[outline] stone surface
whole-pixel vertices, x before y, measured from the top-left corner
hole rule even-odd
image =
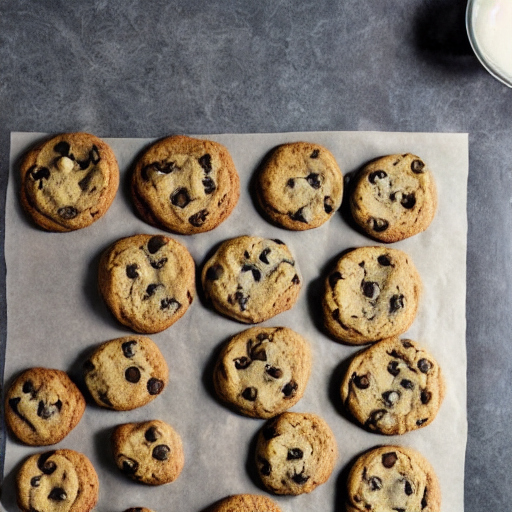
[[[512,501],[512,483],[495,475],[507,474],[512,452],[507,424],[511,415],[512,391],[509,380],[512,357],[510,304],[512,300],[512,209],[512,91],[487,74],[472,54],[464,31],[465,0],[359,2],[268,0],[252,2],[181,0],[144,2],[140,0],[45,1],[23,0],[0,3],[0,248],[3,255],[5,190],[7,179],[10,130],[54,132],[82,129],[107,137],[157,137],[175,133],[263,132],[315,130],[363,130],[469,132],[467,332],[469,433],[466,472],[466,512],[499,509]],[[4,352],[6,329],[4,258],[0,275],[0,355]]]

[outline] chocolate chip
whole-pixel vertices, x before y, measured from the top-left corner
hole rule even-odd
[[[96,145],[93,145],[92,148],[89,153],[89,158],[92,162],[95,165],[99,163],[101,159],[99,152],[99,151]]]
[[[149,239],[147,246],[149,254],[154,254],[158,252],[161,248],[167,244],[167,239],[163,236],[154,236]]]
[[[411,390],[414,389],[414,383],[411,381],[407,379],[403,379],[400,383],[401,386],[405,389]]]
[[[296,285],[300,284],[300,279],[298,275],[299,274],[295,274],[293,278],[292,279],[292,283]]]
[[[294,188],[295,184],[295,182],[293,178],[291,178],[287,181],[286,185],[290,188]]]
[[[425,405],[429,403],[432,397],[432,393],[426,390],[422,390],[420,396],[422,404],[424,404]]]
[[[376,180],[380,180],[385,178],[387,177],[387,173],[385,171],[381,170],[376,170],[378,171],[374,171],[369,174],[368,179],[370,183],[375,184]]]
[[[126,274],[129,279],[135,279],[140,276],[139,275],[137,271],[138,267],[138,265],[136,264],[131,264],[126,266]]]
[[[405,348],[412,348],[414,345],[408,340],[401,340],[402,346]]]
[[[130,358],[134,357],[135,353],[134,349],[138,342],[134,340],[130,340],[122,343],[122,348],[123,354],[126,358]]]
[[[164,383],[160,379],[154,378],[150,378],[147,383],[147,389],[149,394],[152,395],[156,395],[160,394],[164,387]]]
[[[182,208],[186,207],[191,201],[190,197],[186,188],[178,188],[171,194],[170,199],[172,204],[177,207]]]
[[[428,421],[428,418],[422,418],[424,419],[417,420],[416,423],[417,426],[421,426]]]
[[[39,167],[35,165],[34,165],[28,171],[31,176],[35,181],[39,181],[39,185],[38,187],[40,191],[43,187],[42,179],[49,179],[50,175],[50,172],[48,168],[44,167]]]
[[[416,159],[412,161],[411,166],[411,170],[415,173],[423,173],[425,165],[424,162],[418,159]]]
[[[261,342],[255,346],[250,349],[249,354],[249,355],[252,360],[267,361],[267,355],[265,349],[261,346]]]
[[[145,438],[148,442],[153,443],[157,441],[159,437],[160,437],[157,428],[154,426],[150,426],[146,431],[144,435]]]
[[[143,300],[147,300],[154,294],[156,290],[160,285],[158,284],[151,284],[147,286],[146,290],[146,294],[143,298]]]
[[[90,157],[89,155],[86,159],[82,160],[77,160],[77,162],[81,170],[84,170],[88,168],[90,164]]]
[[[261,464],[260,469],[260,473],[265,476],[270,476],[271,472],[271,466],[268,460],[261,457],[258,457],[260,464]]]
[[[373,300],[377,299],[380,294],[380,288],[378,284],[379,283],[367,281],[362,281],[361,285],[363,294],[366,297]]]
[[[319,189],[321,186],[321,182],[319,178],[319,174],[317,173],[310,173],[306,178],[307,181],[310,186],[314,189]]]
[[[100,391],[98,394],[98,396],[99,400],[109,407],[113,407],[113,405],[111,401],[107,395],[105,391]]]
[[[132,475],[136,473],[139,467],[139,463],[136,461],[132,459],[124,459],[122,463],[122,470],[125,474]]]
[[[70,149],[70,145],[68,142],[64,141],[60,141],[53,148],[55,152],[63,156],[68,156],[69,154]]]
[[[30,481],[30,485],[33,487],[39,487],[41,478],[41,476],[34,476]]]
[[[298,484],[301,485],[305,484],[309,479],[310,477],[303,474],[304,473],[300,473],[298,474],[294,474],[292,478],[293,481]]]
[[[86,176],[79,181],[78,184],[81,190],[84,192],[88,189],[92,178],[94,174],[94,171],[92,171],[88,173],[87,172]]]
[[[374,476],[369,479],[370,490],[373,491],[381,490],[383,486],[382,480],[378,477]]]
[[[417,366],[420,371],[425,374],[426,374],[431,370],[432,366],[433,366],[431,362],[424,358],[423,358],[418,361]]]
[[[391,261],[387,255],[380,255],[377,260],[380,265],[385,266],[389,266],[391,265]]]
[[[32,382],[33,381],[28,380],[26,381],[25,381],[23,385],[22,390],[25,393],[30,393],[34,392],[34,386]]]
[[[57,212],[59,216],[66,220],[70,220],[75,218],[78,214],[78,210],[75,208],[71,206],[66,206],[58,209]]]
[[[152,453],[152,457],[157,460],[160,461],[165,461],[169,458],[171,450],[169,446],[165,445],[158,445],[153,449]]]
[[[136,367],[130,367],[126,369],[125,374],[125,378],[128,382],[135,383],[139,382],[141,377],[141,375],[140,370]]]
[[[318,158],[319,154],[319,149],[314,149],[310,156],[310,158],[314,159]]]
[[[258,393],[256,388],[252,387],[248,387],[243,390],[242,395],[243,398],[249,401],[255,401]]]
[[[288,450],[287,455],[287,460],[297,460],[302,459],[304,454],[302,450],[298,448],[292,448]]]
[[[398,459],[396,452],[388,452],[382,455],[382,463],[385,468],[392,468],[395,464]]]
[[[201,227],[204,223],[209,213],[206,209],[203,209],[198,212],[190,217],[189,218],[188,220],[190,224],[191,224],[195,227]]]
[[[343,279],[342,275],[340,272],[336,271],[337,272],[333,272],[329,277],[329,283],[331,288],[333,289],[336,287],[335,286],[339,280]]]
[[[243,265],[243,266],[241,270],[242,272],[246,272],[251,271],[253,275],[254,280],[258,282],[260,281],[261,277],[261,273],[255,266],[248,264]]]
[[[265,372],[273,378],[278,379],[282,377],[283,373],[281,369],[268,365],[266,365]]]
[[[56,451],[50,451],[45,453],[44,453],[39,457],[37,462],[37,466],[43,473],[47,475],[51,475],[57,468],[56,462],[48,460]]]
[[[214,192],[216,190],[216,186],[215,183],[212,178],[208,177],[207,177],[202,180],[203,187],[206,194],[210,194]]]
[[[239,305],[241,311],[245,311],[247,309],[247,305],[249,298],[249,297],[244,296],[244,295],[241,291],[237,291],[234,296],[235,299]]]
[[[396,391],[391,390],[383,393],[382,392],[382,397],[387,407],[392,407],[398,402],[400,398],[400,394]]]
[[[169,161],[171,162],[164,161],[159,162],[154,162],[147,165],[141,170],[141,175],[144,181],[149,181],[149,170],[153,169],[162,174],[169,174],[173,172],[173,171],[177,169],[175,162]]]
[[[262,433],[263,437],[267,440],[273,439],[279,435],[274,425],[271,425],[264,428],[263,427]]]
[[[205,173],[209,173],[212,171],[211,156],[210,154],[206,154],[202,156],[198,159],[199,163],[205,172]]]
[[[403,195],[400,204],[406,209],[411,209],[415,206],[416,202],[415,194],[413,193],[409,193],[411,194]]]
[[[409,496],[413,494],[414,491],[413,490],[412,486],[409,481],[406,480],[405,483],[404,490],[405,494]]]
[[[330,196],[325,196],[324,199],[324,211],[328,214],[332,213],[332,212],[334,209],[334,202]]]
[[[270,248],[266,248],[260,253],[259,258],[259,260],[266,264],[269,264],[269,261],[267,257],[271,250]]]
[[[251,363],[251,360],[247,357],[243,356],[234,360],[235,368],[238,370],[243,370],[249,367]]]
[[[400,373],[400,369],[398,368],[399,364],[397,361],[390,361],[387,367],[387,370],[391,375],[396,376]]]
[[[53,501],[64,501],[67,499],[67,495],[63,488],[56,487],[51,490],[47,498]]]
[[[175,309],[175,312],[176,311],[181,308],[181,305],[176,299],[172,298],[165,298],[161,300],[160,305],[160,309],[162,310]]]
[[[362,389],[367,389],[370,385],[370,380],[368,376],[369,375],[362,375],[360,376],[354,373],[352,377],[352,380],[357,388]]]
[[[376,427],[378,422],[387,414],[387,411],[383,409],[379,409],[381,410],[376,410],[372,411],[366,423],[367,426],[371,428],[372,427]]]
[[[304,223],[306,223],[308,222],[304,216],[303,211],[304,211],[304,207],[302,207],[294,213],[290,213],[288,214],[289,216],[292,220]]]
[[[428,506],[427,495],[427,486],[424,491],[423,498],[422,497],[421,505],[422,509],[426,508]]]
[[[389,311],[390,313],[394,313],[400,309],[404,308],[405,303],[404,302],[404,296],[405,295],[402,294],[398,295],[393,295],[390,300],[390,304]]]
[[[382,232],[389,228],[389,223],[385,219],[373,218],[372,221],[372,229],[376,232]]]
[[[39,400],[38,406],[37,415],[41,418],[45,420],[49,419],[60,411],[62,407],[62,403],[59,399],[55,404],[46,404],[43,400]]]
[[[223,267],[219,264],[215,264],[208,268],[205,275],[206,275],[206,279],[213,281],[220,279],[223,275],[224,271]]]
[[[293,380],[289,382],[282,388],[282,393],[284,394],[285,398],[289,398],[293,397],[296,393],[298,388],[298,384],[294,381]]]

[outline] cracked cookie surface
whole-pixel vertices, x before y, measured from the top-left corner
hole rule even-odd
[[[305,413],[285,412],[265,424],[258,435],[256,449],[256,466],[263,484],[271,492],[281,495],[297,495],[310,492],[320,485],[326,482],[332,473],[337,457],[337,446],[335,438],[330,428],[324,420],[315,414]]]
[[[402,251],[385,247],[362,247],[346,253],[339,258],[334,268],[327,277],[322,301],[325,327],[336,340],[351,344],[365,344],[404,333],[410,327],[416,315],[421,292],[421,279],[410,257]]]
[[[257,196],[260,206],[268,217],[275,223],[282,227],[292,230],[305,230],[315,228],[328,221],[339,208],[341,204],[343,193],[343,175],[333,155],[324,147],[318,144],[303,142],[296,142],[278,146],[271,154],[263,166],[257,177]]]
[[[116,158],[110,147],[96,136],[86,133],[63,133],[42,143],[27,153],[21,165],[21,202],[25,210],[40,227],[50,231],[66,232],[87,227],[103,216],[110,206],[118,189],[119,179],[119,170]]]
[[[281,510],[275,502],[266,496],[260,495],[240,494],[227,497],[214,504],[212,507],[208,508],[208,512],[281,512]]]
[[[249,236],[242,236],[225,241],[203,267],[202,274],[202,283],[206,297],[220,313],[244,323],[259,323],[293,307],[298,297],[302,282],[298,266],[289,249],[282,241]]]
[[[388,243],[399,241],[417,234],[427,229],[435,215],[437,204],[437,193],[434,179],[430,170],[422,159],[411,154],[390,155],[374,160],[364,167],[356,176],[353,190],[350,196],[350,206],[353,218],[358,225],[372,238]]]
[[[153,420],[137,423],[128,423],[117,426],[112,434],[112,447],[116,464],[123,473],[132,479],[150,485],[160,485],[172,482],[178,478],[184,466],[184,455],[181,438],[177,432],[168,424],[160,420]]]
[[[93,509],[98,499],[99,483],[95,469],[87,457],[79,452],[67,449],[60,449],[30,456],[22,465],[17,475],[17,502],[20,509],[24,512],[88,512]]]
[[[437,477],[430,463],[418,452],[412,449],[398,446],[380,446],[365,453],[358,458],[350,470],[347,483],[347,512],[365,512],[369,510],[374,510],[380,512],[440,512],[441,496],[440,489]]]
[[[251,417],[268,419],[294,406],[303,395],[311,370],[311,354],[308,342],[297,333],[286,327],[265,328],[253,327],[236,335],[224,346],[215,366],[213,383],[218,396],[238,412]]]
[[[136,207],[141,217],[150,224],[169,231],[181,234],[194,234],[212,230],[225,220],[232,212],[239,199],[239,176],[227,148],[217,142],[183,136],[172,136],[154,143],[137,161],[132,176],[132,196]]]
[[[98,347],[84,365],[84,379],[87,387],[96,403],[100,406],[116,410],[131,410],[145,405],[157,397],[164,389],[168,382],[169,373],[167,364],[157,345],[149,338],[142,336],[129,336],[108,341]]]
[[[341,395],[343,403],[357,421],[371,431],[387,435],[399,435],[428,425],[435,419],[444,397],[445,386],[439,365],[431,355],[414,341],[406,339],[390,338],[379,342],[357,354],[350,363],[341,386]]]
[[[166,236],[140,234],[118,240],[103,253],[100,260],[98,277],[100,291],[107,305],[118,321],[138,333],[147,334],[159,332],[169,327],[185,314],[194,297],[195,291],[195,265],[192,257],[184,245]]]
[[[12,383],[6,395],[5,410],[5,421],[12,432],[19,440],[28,445],[41,446],[55,444],[64,439],[79,422],[85,409],[85,400],[80,391],[65,372],[59,370],[36,367],[24,371]]]

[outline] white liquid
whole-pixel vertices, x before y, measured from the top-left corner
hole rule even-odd
[[[512,87],[512,0],[474,0],[469,18],[474,38],[472,42],[476,47],[476,51],[485,62],[486,67],[492,72]]]

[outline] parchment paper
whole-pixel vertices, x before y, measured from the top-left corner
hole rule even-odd
[[[308,495],[293,497],[273,497],[284,512],[342,511],[345,479],[351,462],[358,453],[377,445],[394,443],[415,448],[431,461],[442,485],[443,512],[463,511],[464,460],[467,431],[466,402],[465,293],[466,273],[466,200],[468,165],[468,139],[466,134],[347,132],[236,134],[202,136],[227,145],[241,177],[241,198],[232,216],[212,232],[193,236],[174,236],[188,247],[200,270],[212,248],[225,239],[244,234],[283,239],[295,255],[305,282],[296,307],[262,324],[270,326],[284,325],[296,330],[309,340],[314,357],[312,374],[304,396],[292,410],[321,414],[335,432],[340,456],[330,480]],[[340,212],[318,229],[295,233],[272,226],[257,213],[249,189],[250,180],[264,155],[278,143],[301,140],[312,141],[325,145],[333,153],[346,176],[371,159],[386,154],[412,152],[424,159],[433,171],[438,186],[439,204],[437,215],[427,231],[392,246],[408,252],[418,269],[425,286],[418,315],[407,336],[419,342],[433,354],[443,369],[447,384],[446,398],[435,421],[427,427],[399,437],[387,437],[365,431],[342,416],[338,391],[343,363],[360,348],[342,345],[325,336],[319,328],[318,305],[324,276],[336,257],[346,248],[376,244],[353,229]],[[210,373],[215,352],[228,337],[249,327],[218,315],[197,297],[187,314],[168,330],[151,336],[161,349],[170,367],[170,383],[164,392],[149,405],[129,412],[108,411],[89,404],[79,425],[58,446],[80,450],[92,460],[100,479],[99,512],[122,511],[131,506],[145,506],[157,512],[171,511],[200,512],[217,500],[234,493],[259,493],[268,495],[255,478],[251,463],[255,436],[264,422],[238,415],[217,402],[211,390]],[[64,234],[43,232],[28,222],[18,203],[17,159],[44,134],[13,133],[11,143],[11,167],[6,206],[6,242],[8,327],[5,368],[6,386],[20,370],[36,365],[66,370],[81,384],[81,366],[91,350],[104,341],[130,334],[110,316],[98,293],[96,275],[99,255],[113,240],[134,234],[159,232],[135,217],[126,186],[126,174],[135,157],[152,139],[104,139],[112,146],[120,165],[122,184],[111,208],[104,217],[86,229]],[[159,418],[173,425],[183,438],[186,461],[184,470],[175,482],[157,488],[131,482],[115,468],[108,443],[111,431],[119,423]],[[14,487],[16,470],[28,455],[48,449],[24,447],[8,436],[6,447],[2,504],[6,511],[16,511]]]

